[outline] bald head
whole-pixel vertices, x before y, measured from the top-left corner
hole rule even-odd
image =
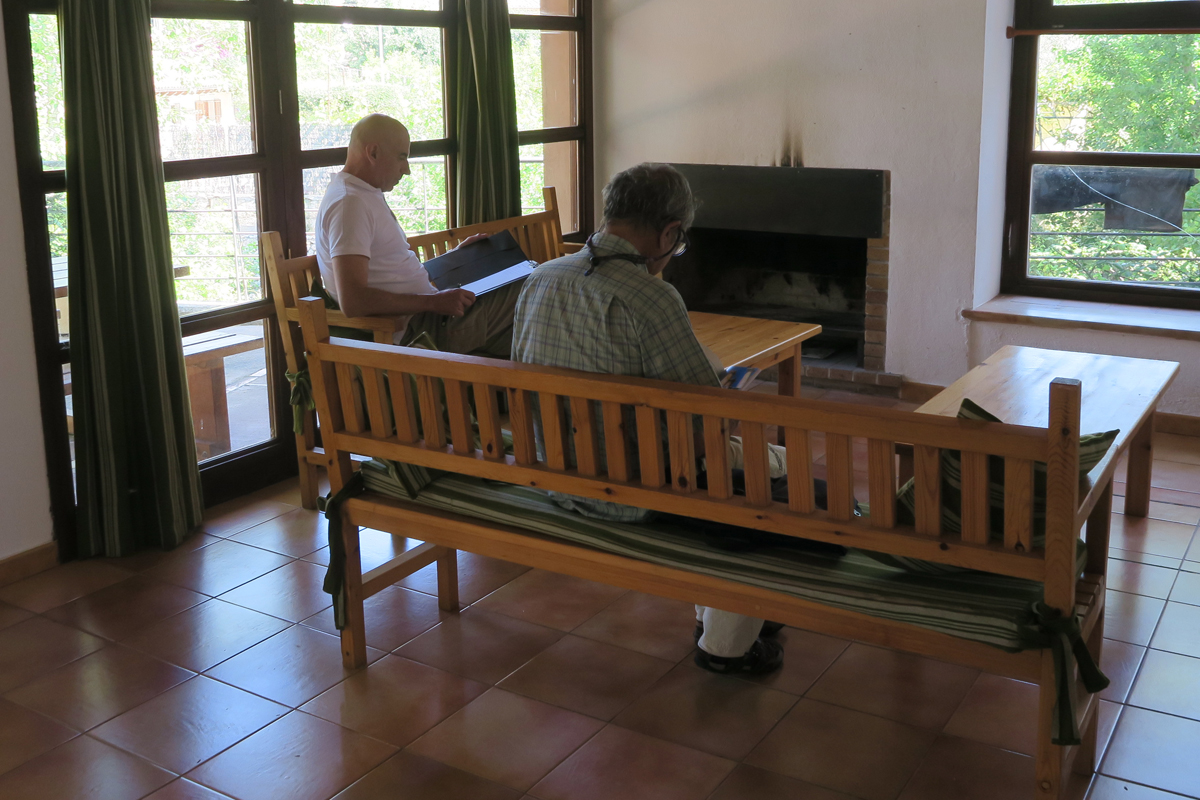
[[[410,174],[408,162],[410,138],[407,128],[396,119],[382,114],[372,114],[363,118],[353,127],[347,153],[345,171],[386,192],[391,191],[403,176]]]

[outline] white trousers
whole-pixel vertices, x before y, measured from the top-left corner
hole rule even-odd
[[[758,637],[764,620],[745,616],[722,610],[696,605],[696,620],[703,623],[704,632],[699,641],[699,647],[711,655],[721,657],[740,657],[748,651]]]

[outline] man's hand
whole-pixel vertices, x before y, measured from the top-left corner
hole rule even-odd
[[[491,234],[479,233],[467,237],[452,249],[452,251],[482,240],[488,238]]]
[[[457,288],[440,291],[433,295],[428,295],[431,311],[448,316],[457,317],[463,316],[468,308],[475,302],[475,294],[465,289]]]

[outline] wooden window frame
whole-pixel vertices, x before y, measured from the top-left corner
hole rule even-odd
[[[1002,261],[1001,286],[1002,293],[1143,306],[1200,309],[1200,291],[1129,283],[1103,283],[1028,276],[1028,269],[1032,167],[1041,164],[1094,165],[1102,166],[1200,168],[1200,154],[1142,153],[1085,151],[1039,151],[1034,149],[1037,82],[1037,49],[1040,34],[1152,34],[1200,33],[1200,3],[1178,1],[1055,6],[1052,0],[1017,0],[1013,30],[1013,50],[1004,249]]]
[[[442,28],[446,127],[454,131],[452,72],[456,18],[451,6],[440,12],[295,4],[289,0],[151,0],[152,17],[243,21],[247,22],[251,100],[255,129],[255,153],[163,163],[166,182],[253,173],[258,178],[258,217],[263,230],[279,230],[286,250],[300,254],[307,250],[303,190],[303,170],[344,164],[345,148],[306,150],[301,149],[294,27],[296,23],[339,23]],[[56,324],[45,195],[66,190],[65,171],[42,169],[28,15],[57,13],[57,0],[3,0],[3,14],[15,134],[16,155],[37,368],[54,529],[62,561],[75,557],[75,495],[61,366],[69,362],[69,346],[61,342]],[[265,325],[270,409],[275,436],[270,440],[204,461],[200,466],[206,507],[295,475],[296,467],[282,349],[276,325]],[[592,0],[576,0],[576,16],[510,15],[513,29],[561,30],[577,32],[579,119],[574,127],[520,132],[519,144],[579,141],[580,232],[571,238],[583,239],[593,223]],[[275,313],[270,297],[180,318],[183,336],[198,334],[237,324],[273,320]],[[445,138],[413,142],[413,155],[447,157],[448,222],[455,225],[456,142],[449,133]]]

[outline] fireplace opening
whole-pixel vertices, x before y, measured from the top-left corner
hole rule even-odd
[[[820,377],[851,379],[847,370],[882,372],[886,334],[888,193],[886,172],[868,170],[675,164],[688,179],[699,202],[688,252],[672,261],[663,276],[677,288],[689,309],[739,316],[821,324],[823,333],[804,344],[804,374]]]

